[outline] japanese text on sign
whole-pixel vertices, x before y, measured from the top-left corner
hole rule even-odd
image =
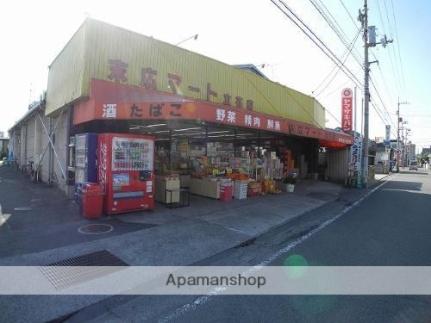
[[[341,108],[342,114],[342,130],[346,132],[352,131],[352,114],[353,104],[352,106],[353,101],[352,90],[348,88],[347,88],[342,91],[342,110]]]
[[[206,100],[210,102],[215,98],[222,97],[224,105],[239,108],[244,108],[252,112],[254,108],[254,101],[250,99],[245,99],[240,96],[232,97],[231,93],[219,93],[213,88],[211,83],[207,82],[206,88],[202,89],[192,84],[186,84],[185,86],[189,91],[197,93],[206,93]],[[110,74],[106,77],[110,80],[119,83],[126,83],[128,79],[127,74],[128,64],[119,59],[108,59]],[[157,91],[157,80],[159,76],[158,71],[150,67],[144,67],[141,69],[140,80],[140,86],[151,91]],[[182,84],[182,76],[172,73],[168,73],[166,76],[169,90],[174,94],[181,94],[180,87]]]

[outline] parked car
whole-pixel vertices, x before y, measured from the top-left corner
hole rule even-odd
[[[409,170],[416,170],[416,171],[418,170],[418,166],[417,161],[411,161],[409,166]]]

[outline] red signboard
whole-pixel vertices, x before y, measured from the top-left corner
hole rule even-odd
[[[353,102],[353,98],[352,91],[350,88],[346,88],[342,90],[342,124],[341,126],[343,131],[348,132],[352,131],[352,118]]]
[[[147,90],[140,87],[99,80],[92,80],[89,100],[76,103],[74,110],[74,125],[93,120],[129,120],[133,119],[150,120],[170,120],[175,119],[196,120],[241,127],[282,133],[299,136],[334,141],[347,145],[352,143],[352,137],[343,133],[318,128],[302,122],[273,116],[239,107],[186,98],[178,95],[151,90]]]

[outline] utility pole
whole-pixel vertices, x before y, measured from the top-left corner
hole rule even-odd
[[[401,103],[398,96],[397,115],[397,154],[396,158],[397,162],[397,172],[399,172],[399,165],[401,160],[400,156],[401,154],[400,135],[400,124],[402,121],[401,117],[400,116],[400,106],[403,104],[408,104],[410,103],[406,101],[402,102]]]
[[[367,0],[364,0],[364,5],[363,10],[360,10],[358,20],[361,22],[363,30],[364,52],[364,117],[364,128],[363,149],[361,165],[362,167],[362,182],[364,187],[368,187],[368,164],[369,142],[369,114],[370,92],[369,88],[370,66],[373,63],[378,63],[378,61],[369,62],[369,48],[374,47],[378,44],[382,44],[384,48],[385,46],[393,41],[387,39],[386,35],[382,38],[380,42],[376,42],[376,30],[375,26],[368,26],[368,7]]]
[[[397,153],[396,157],[397,163],[397,167],[396,168],[397,172],[399,172],[400,156],[400,103],[399,98],[398,96],[397,114]]]
[[[409,166],[409,162],[411,158],[409,158],[411,154],[411,146],[408,140],[409,132],[412,130],[408,128],[406,128],[405,131],[405,149],[404,164],[405,166]]]
[[[370,99],[369,86],[369,79],[370,65],[369,61],[368,24],[368,9],[367,0],[364,0],[363,18],[363,22],[362,24],[363,28],[364,50],[364,137],[362,159],[362,182],[365,188],[368,186],[368,164],[369,142],[369,103]]]

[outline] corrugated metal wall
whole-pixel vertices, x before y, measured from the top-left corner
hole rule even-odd
[[[26,123],[21,126],[20,137],[19,141],[20,145],[19,149],[20,153],[19,159],[18,161],[19,165],[23,166],[24,165],[27,163],[27,157],[26,146],[27,142],[26,138],[27,132],[27,125]]]
[[[42,121],[49,132],[49,118],[43,115],[41,111],[41,120],[36,113],[35,113],[19,126],[16,126],[10,136],[15,137],[14,146],[14,153],[18,163],[21,167],[25,165],[30,161],[34,162],[33,167],[36,167],[41,160],[40,173],[40,177],[43,182],[48,182],[49,180],[58,185],[59,188],[67,192],[67,186],[66,179],[63,175],[55,156],[51,152],[51,165],[52,169],[50,177],[50,154],[48,149],[43,155],[43,152],[49,141],[48,136],[43,127]],[[70,122],[69,113],[65,112],[52,117],[53,128],[58,118],[59,120],[57,127],[54,133],[54,146],[63,171],[67,172],[68,138],[69,133],[68,131]]]
[[[327,178],[331,181],[344,183],[348,176],[348,170],[350,158],[350,149],[346,149],[342,150],[331,150],[327,151],[327,165],[326,174]]]
[[[83,89],[83,78],[85,65],[84,60],[85,34],[85,25],[82,25],[55,59],[49,68],[47,92],[46,114],[49,114],[70,102],[87,94],[89,89]]]
[[[207,100],[207,85],[211,83],[211,89],[217,93],[217,97],[211,95],[210,100],[219,103],[223,103],[225,93],[230,94],[233,106],[237,96],[243,97],[244,106],[247,100],[253,100],[255,111],[293,119],[321,127],[325,126],[325,113],[323,107],[311,97],[251,73],[157,40],[117,27],[94,20],[88,19],[75,35],[51,66],[48,85],[47,98],[47,114],[80,96],[88,95],[91,78],[106,80],[111,73],[109,60],[120,60],[127,64],[127,84],[140,86],[142,78],[142,68],[150,68],[157,71],[157,90],[169,92],[168,74],[172,73],[181,77],[179,92],[183,95],[190,97]],[[191,90],[189,86],[200,89],[199,93]],[[83,55],[83,45],[85,39],[85,55]],[[81,64],[85,61],[85,68]]]
[[[10,136],[12,143],[12,148],[13,158],[18,162],[19,162],[21,154],[20,147],[20,130],[18,129],[14,129],[11,133],[10,131]]]
[[[26,161],[27,163],[36,161],[35,160],[35,141],[34,143],[35,136],[35,119],[31,119],[27,122],[27,126],[26,147]]]

